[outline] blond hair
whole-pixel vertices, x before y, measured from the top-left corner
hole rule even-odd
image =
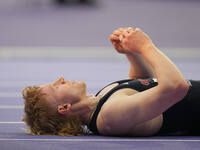
[[[24,110],[25,114],[23,118],[23,121],[28,125],[29,129],[29,133],[33,134],[34,135],[54,135],[67,136],[71,136],[84,135],[85,133],[83,132],[82,123],[78,117],[70,117],[64,116],[60,114],[55,110],[50,109],[44,96],[45,94],[41,92],[41,88],[37,86],[30,86],[25,88],[22,92],[24,100]]]

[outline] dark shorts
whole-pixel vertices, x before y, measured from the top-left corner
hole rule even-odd
[[[200,135],[200,81],[198,81],[190,80],[191,84],[190,89],[189,89],[187,94],[184,99],[179,102],[171,107],[166,111],[163,114],[163,124],[160,130],[157,134],[158,135]]]

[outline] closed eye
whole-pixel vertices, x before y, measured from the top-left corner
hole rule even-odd
[[[54,86],[55,89],[59,89],[59,86]]]
[[[51,89],[55,90],[59,89],[59,86],[54,84],[50,84]]]

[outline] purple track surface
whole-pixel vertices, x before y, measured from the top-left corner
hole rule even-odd
[[[200,146],[200,137],[186,136],[176,136],[154,137],[146,137],[142,138],[134,137],[116,137],[94,136],[93,135],[87,136],[70,137],[50,136],[36,136],[25,134],[24,130],[25,126],[21,121],[23,113],[23,101],[20,94],[22,88],[30,84],[41,84],[53,81],[60,76],[62,76],[70,80],[84,80],[88,86],[88,93],[94,94],[104,86],[110,82],[117,80],[126,78],[128,73],[129,65],[127,61],[119,60],[115,59],[111,60],[105,59],[93,59],[88,59],[31,59],[27,60],[21,59],[0,59],[0,66],[1,73],[0,78],[0,150],[15,150],[24,149],[28,150],[41,149],[47,149],[51,150],[60,149],[66,150],[67,149],[74,150],[81,149],[85,150],[96,149],[119,149],[130,150],[128,149],[145,150],[175,150],[179,149],[184,150],[199,150]],[[189,59],[179,59],[174,61],[187,79],[199,79],[200,75],[200,71],[199,67],[200,63],[198,59],[193,60]]]
[[[32,46],[68,47],[73,46],[85,47],[90,46],[103,46],[107,47],[112,45],[108,41],[108,36],[115,28],[130,26],[139,27],[149,34],[156,43],[163,47],[200,47],[200,32],[199,27],[200,25],[199,12],[200,1],[196,0],[103,0],[90,0],[95,2],[94,5],[68,5],[59,7],[49,3],[56,0],[1,0],[0,5],[0,46]],[[104,86],[113,81],[123,79],[127,77],[129,66],[128,62],[116,59],[76,59],[0,59],[0,150],[33,150],[37,149],[46,150],[79,150],[77,149],[88,150],[108,149],[125,150],[200,150],[200,137],[185,136],[147,137],[143,138],[131,137],[124,138],[120,137],[88,136],[76,137],[40,136],[34,136],[25,134],[24,130],[25,126],[21,121],[23,113],[23,101],[20,94],[22,88],[28,85],[36,85],[51,82],[62,76],[70,80],[83,80],[87,83],[88,93],[94,94]],[[193,79],[200,80],[200,58],[194,59],[178,59],[174,60],[175,63],[183,73],[186,79]]]

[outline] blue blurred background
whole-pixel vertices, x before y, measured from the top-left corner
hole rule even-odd
[[[81,2],[77,0],[9,0],[0,1],[0,47],[19,46],[38,47],[86,47],[91,46],[110,47],[111,45],[108,39],[109,33],[110,35],[115,28],[128,26],[138,27],[148,33],[153,40],[158,46],[163,47],[193,48],[200,47],[200,1],[196,0],[87,0]]]

